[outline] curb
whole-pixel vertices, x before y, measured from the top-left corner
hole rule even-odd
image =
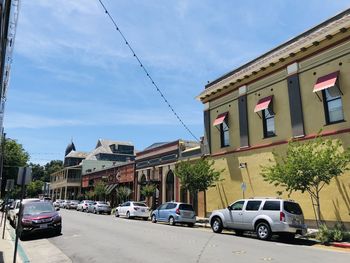
[[[333,242],[329,244],[332,246],[342,248],[346,248],[350,249],[350,243],[343,243],[337,242]]]
[[[17,249],[17,253],[20,257],[22,262],[25,263],[30,263],[30,261],[25,251],[20,243],[20,240],[19,240]],[[11,238],[13,243],[13,247],[14,246],[16,235],[14,230],[7,227],[6,228],[7,233]]]

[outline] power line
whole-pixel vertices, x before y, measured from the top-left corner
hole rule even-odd
[[[125,43],[128,47],[131,52],[140,65],[144,72],[151,82],[164,101],[175,116],[182,125],[191,135],[196,141],[199,141],[197,137],[194,134],[188,127],[180,117],[169,102],[159,87],[151,76],[139,57],[129,43],[125,36],[121,31],[115,20],[107,9],[105,5],[103,4],[102,0],[98,0],[100,3],[105,12],[115,27],[115,29],[120,35],[123,39]]]

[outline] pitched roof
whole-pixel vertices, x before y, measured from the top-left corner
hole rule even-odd
[[[67,158],[86,158],[88,155],[89,154],[85,152],[81,152],[72,150],[69,154],[64,157]]]
[[[133,146],[133,144],[129,142],[113,141],[114,140],[99,139],[94,150],[87,155],[86,160],[97,160],[96,155],[101,154],[99,153],[112,154],[114,153],[110,147],[112,145],[124,145]]]
[[[153,144],[144,149],[144,151],[156,148],[160,146],[165,145],[171,142],[156,142],[158,143],[153,143]]]

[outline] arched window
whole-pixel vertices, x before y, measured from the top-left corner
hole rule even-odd
[[[166,180],[166,201],[173,201],[174,199],[174,175],[172,171],[170,170],[167,175]]]
[[[140,181],[140,191],[145,184],[146,186],[146,178],[145,174],[142,174]],[[138,200],[142,201],[146,199],[144,195],[142,195],[141,191],[140,193],[140,199]]]

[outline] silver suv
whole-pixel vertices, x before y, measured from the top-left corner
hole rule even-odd
[[[235,231],[237,235],[242,235],[244,231],[255,231],[259,239],[265,240],[269,240],[273,234],[279,234],[282,238],[293,239],[297,233],[303,235],[306,233],[307,228],[304,222],[304,218],[302,210],[298,203],[291,200],[286,200],[275,198],[251,198],[239,200],[230,205],[225,209],[213,211],[209,219],[212,230],[216,233],[221,233],[223,229],[231,229]]]

